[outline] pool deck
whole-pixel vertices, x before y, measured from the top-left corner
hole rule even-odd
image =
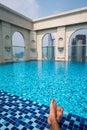
[[[39,104],[35,102],[25,99],[19,97],[3,91],[0,91],[0,130],[49,130],[50,127],[47,122],[47,119],[49,111],[49,107],[42,104]],[[83,118],[82,117],[70,114],[71,113],[64,112],[63,116],[60,121],[60,126],[62,130],[87,130],[87,119]]]

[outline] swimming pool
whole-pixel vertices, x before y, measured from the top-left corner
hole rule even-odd
[[[49,105],[51,99],[54,98],[56,99],[58,105],[60,105],[64,107],[65,111],[79,115],[84,117],[87,118],[87,63],[78,63],[66,62],[62,62],[44,61],[45,62],[37,61],[32,61],[28,62],[14,63],[5,64],[1,64],[0,67],[0,90],[5,90],[3,91],[9,92],[22,97],[25,98],[47,105]]]

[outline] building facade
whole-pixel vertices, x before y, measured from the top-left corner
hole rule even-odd
[[[24,47],[24,61],[33,60],[47,60],[51,59],[52,61],[52,57],[53,55],[53,60],[58,61],[69,61],[69,51],[70,39],[74,32],[81,29],[87,29],[87,7],[79,9],[74,10],[67,12],[54,15],[38,19],[32,20],[16,12],[1,4],[0,5],[0,63],[9,62],[10,62],[14,61],[13,53],[13,49],[12,38],[15,32],[19,32],[23,37],[25,46]],[[55,46],[51,46],[51,49],[48,45],[49,54],[47,54],[51,56],[51,58],[47,57],[43,58],[43,39],[46,34],[52,35],[53,37],[54,38],[50,40],[55,40]],[[81,34],[81,35],[78,34],[73,41],[73,42],[77,40],[77,44],[82,44],[86,45],[86,34],[85,36]],[[81,56],[83,56],[81,61],[85,61],[86,57],[86,48],[82,47],[82,51]],[[76,48],[73,48],[71,52],[72,54],[71,59],[73,59],[74,58],[73,53],[74,52]],[[16,61],[19,61],[23,59],[19,58],[18,58],[14,60]],[[51,55],[51,53],[55,53]],[[54,51],[54,52],[52,51],[53,49]],[[22,52],[21,55],[23,54]]]

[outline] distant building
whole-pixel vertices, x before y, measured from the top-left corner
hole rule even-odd
[[[79,35],[81,34],[77,35],[76,34],[75,38],[72,39],[72,43],[71,52],[71,61],[80,61],[84,62],[86,59],[86,35]]]

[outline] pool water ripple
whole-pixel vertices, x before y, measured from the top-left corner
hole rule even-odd
[[[3,90],[19,96],[25,98],[47,105],[49,105],[51,99],[54,98],[56,99],[58,105],[60,105],[64,107],[66,109],[64,110],[87,118],[87,63],[80,63],[64,62],[44,61],[45,62],[38,61],[40,62],[34,61],[30,61],[32,62],[13,63],[5,64],[1,64],[0,67],[0,90]]]

